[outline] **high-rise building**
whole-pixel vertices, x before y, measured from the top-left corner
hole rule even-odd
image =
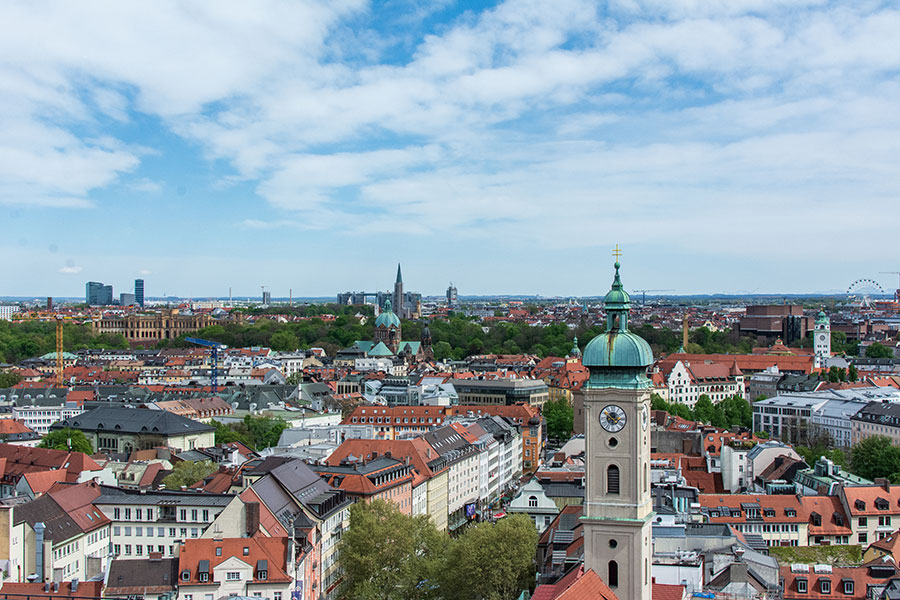
[[[139,306],[144,307],[144,279],[135,279],[134,284],[134,303]]]
[[[451,281],[446,293],[448,307],[452,308],[458,305],[458,294],[457,289]]]
[[[119,304],[122,306],[132,306],[136,304],[135,294],[131,293],[120,293],[120,297]]]
[[[262,304],[267,306],[271,304],[271,292],[267,291],[263,291],[262,294]]]
[[[99,282],[87,282],[86,287],[85,301],[88,305],[97,306],[107,306],[112,304],[113,290],[111,285],[105,285]]]
[[[583,364],[589,369],[590,377],[576,395],[576,418],[584,418],[586,469],[586,488],[582,522],[584,530],[584,567],[594,570],[621,599],[651,600],[651,525],[655,516],[650,490],[650,440],[649,421],[651,382],[646,375],[647,367],[653,363],[652,351],[646,341],[628,330],[630,299],[621,282],[617,260],[613,284],[604,301],[607,317],[606,332],[595,337],[587,345],[583,354]]]

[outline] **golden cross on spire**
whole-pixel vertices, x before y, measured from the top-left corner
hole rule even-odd
[[[618,244],[617,243],[614,250],[612,253],[616,260],[618,262],[621,255],[622,255],[622,251],[621,250],[618,246]]]

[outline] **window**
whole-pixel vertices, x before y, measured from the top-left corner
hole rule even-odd
[[[141,536],[143,535],[143,527],[135,527],[135,535],[140,537]]]
[[[238,581],[241,579],[240,574],[240,572],[227,572],[226,575],[226,580],[229,581]]]
[[[195,522],[198,520],[198,510],[196,509],[192,509],[191,512],[191,520]]]
[[[538,505],[538,501],[536,497],[537,496],[530,496],[528,502],[528,506],[531,507],[537,507]]]
[[[187,521],[187,510],[185,509],[181,509],[180,512],[180,521]]]
[[[192,594],[185,594],[183,597],[184,600],[193,600]]]
[[[243,547],[243,552],[242,552],[244,556],[248,556],[249,554],[249,547]]]
[[[146,520],[148,521],[152,521],[153,519],[153,510],[152,508],[148,508],[147,510],[146,508]]]
[[[142,518],[143,510],[139,508],[135,510],[135,520],[139,520],[138,521],[142,520]]]
[[[282,592],[278,591],[275,591],[273,595],[273,600],[282,600]]]
[[[176,537],[176,529],[174,528],[169,528],[169,536],[172,537]]]
[[[198,528],[191,528],[191,536],[192,538],[196,538],[199,536],[199,532]]]
[[[180,528],[180,536],[182,539],[186,539],[187,537],[187,532],[188,532],[187,528]]]
[[[829,594],[831,591],[831,583],[829,579],[823,578],[819,580],[820,588],[820,593],[825,594]]]
[[[125,544],[124,548],[125,552],[125,555],[131,555],[131,545],[129,544]]]
[[[222,556],[222,548],[220,547],[216,547],[216,556]]]
[[[854,582],[851,580],[843,580],[843,590],[844,594],[848,595],[852,595],[854,592]]]
[[[135,554],[138,555],[142,555],[143,551],[143,546],[141,545],[136,545],[135,548]]]
[[[119,520],[121,517],[121,512],[120,508],[114,508],[113,511],[113,516],[115,520]]]
[[[607,493],[618,495],[620,492],[620,471],[618,466],[614,465],[610,465],[607,469]]]
[[[204,523],[209,521],[209,511],[207,510],[203,510],[202,515]]]
[[[798,578],[797,581],[797,589],[798,593],[807,593],[807,580],[803,578]]]
[[[127,536],[131,536],[132,530],[132,529],[133,528],[125,526],[127,527],[124,527],[124,535]]]
[[[618,587],[618,566],[616,561],[608,561],[608,578],[607,580],[610,587]]]
[[[129,508],[125,508],[124,511],[124,516],[125,520],[131,520],[131,509]]]
[[[114,526],[113,529],[113,535],[118,536],[120,535],[120,532],[121,530],[119,526]]]
[[[120,545],[118,544],[114,544],[113,547],[113,551],[114,555],[119,555],[121,551]]]
[[[202,582],[206,582],[208,581],[209,573],[205,572],[199,574],[199,580]]]

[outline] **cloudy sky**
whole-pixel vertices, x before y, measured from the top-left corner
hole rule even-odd
[[[602,294],[610,283],[611,247],[621,244],[625,286],[694,292],[799,292],[843,289],[857,277],[872,277],[893,288],[896,279],[879,271],[900,270],[897,236],[900,178],[900,13],[895,2],[790,0],[512,0],[498,3],[418,1],[216,2],[3,2],[0,6],[0,214],[2,218],[0,295],[81,295],[87,279],[113,283],[117,294],[143,275],[149,296],[257,295],[264,284],[277,296],[329,295],[344,289],[388,289],[400,259],[408,289],[439,295],[452,279],[463,293]]]

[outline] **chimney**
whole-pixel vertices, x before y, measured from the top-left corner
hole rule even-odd
[[[43,522],[39,522],[34,525],[35,537],[35,567],[39,582],[43,582],[45,577],[44,568],[44,536],[45,526]]]
[[[247,536],[251,537],[258,532],[260,524],[260,507],[258,502],[249,502],[245,504],[246,510],[246,522]]]
[[[886,478],[877,478],[873,481],[877,486],[881,486],[885,491],[890,492],[890,481]]]

